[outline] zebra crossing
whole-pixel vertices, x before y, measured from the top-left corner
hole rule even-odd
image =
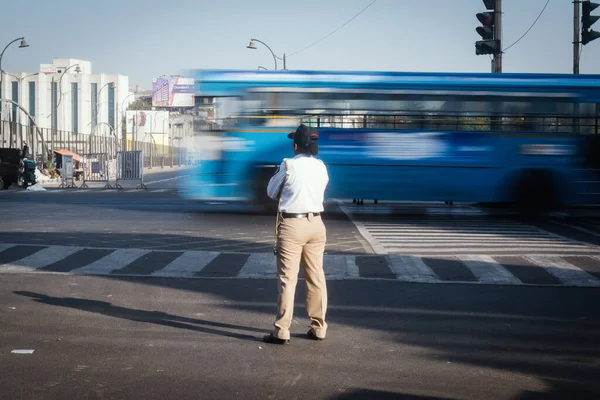
[[[394,215],[388,207],[383,209],[376,207],[363,208],[343,205],[339,206],[353,222],[363,236],[377,254],[399,254],[425,256],[430,255],[454,255],[459,254],[484,255],[535,254],[557,255],[582,254],[600,254],[600,247],[561,236],[532,225],[508,218],[500,218],[489,216],[483,211],[468,207],[459,208],[437,207],[427,208],[424,217],[422,208],[420,217],[413,216],[403,208],[403,215]]]
[[[600,255],[565,256],[532,254],[516,256],[463,255],[419,256],[395,254],[385,255],[360,255],[326,254],[324,258],[324,267],[327,280],[377,279],[381,280],[436,284],[446,283],[512,285],[540,285],[600,287]],[[97,248],[70,246],[52,246],[9,244],[0,244],[0,274],[53,274],[174,278],[277,279],[277,269],[274,256],[270,253],[236,253],[201,251],[155,251],[148,249],[124,248]],[[300,279],[304,279],[301,271]]]

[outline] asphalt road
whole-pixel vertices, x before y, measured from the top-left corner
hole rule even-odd
[[[4,212],[0,232],[0,273],[25,272],[142,276],[258,278],[276,278],[276,267],[272,252],[275,216],[223,211],[222,204],[189,202],[181,199],[174,190],[161,189],[157,192],[132,189],[121,191],[73,190],[37,192],[9,191],[0,193],[0,205]],[[326,273],[329,279],[397,279],[410,282],[534,285],[600,286],[600,224],[591,218],[574,220],[555,217],[526,222],[507,215],[492,214],[469,205],[449,207],[440,204],[357,206],[332,201],[327,203],[324,217],[328,232],[326,252]]]
[[[57,192],[53,191],[28,193],[22,192],[0,193],[0,206],[4,214],[0,232],[0,243],[39,244],[127,248],[131,247],[161,250],[220,250],[244,252],[271,252],[274,240],[275,217],[271,215],[214,212],[205,212],[215,209],[215,205],[189,202],[180,198],[176,191],[160,192],[148,192],[133,189],[122,193],[90,190]],[[328,253],[369,253],[371,249],[362,238],[357,229],[342,212],[337,211],[326,217],[328,232]],[[335,210],[338,205],[332,204],[331,209]]]
[[[328,339],[320,343],[303,338],[309,324],[304,312],[303,283],[299,283],[291,344],[286,346],[268,345],[259,341],[271,328],[277,291],[273,280],[195,280],[8,274],[0,276],[0,375],[1,399],[130,398],[325,399],[531,399],[548,398],[597,399],[600,394],[600,291],[596,289],[414,284],[384,281],[329,281]],[[33,350],[33,354],[14,354],[19,350]]]
[[[219,205],[190,203],[164,190],[11,192],[0,192],[0,328],[0,399],[129,398],[326,398],[489,399],[598,398],[600,369],[600,260],[595,252],[600,240],[600,227],[593,218],[557,217],[527,221],[482,212],[470,206],[447,208],[440,205],[383,205],[377,209],[329,202],[325,215],[328,232],[327,264],[330,332],[325,342],[312,342],[303,337],[308,325],[304,310],[304,280],[299,280],[292,343],[283,347],[263,344],[259,338],[270,331],[277,293],[272,253],[273,216],[219,211]],[[467,257],[452,250],[457,246],[447,238],[456,234],[470,251],[500,243],[493,251]],[[543,253],[529,256],[513,248],[514,255],[495,254],[517,239]],[[171,170],[155,177],[161,184],[176,182]],[[417,243],[397,251],[397,243]],[[415,252],[431,252],[419,257]]]

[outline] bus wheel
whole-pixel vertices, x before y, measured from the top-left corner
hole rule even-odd
[[[375,199],[374,202],[374,204],[378,204],[378,199]]]
[[[12,182],[11,183],[10,179],[4,179],[0,178],[0,187],[5,190],[6,190],[11,186]]]
[[[550,172],[545,170],[529,170],[523,174],[516,184],[514,199],[517,212],[522,215],[526,216],[530,216],[549,211],[556,207],[558,196],[554,178]]]

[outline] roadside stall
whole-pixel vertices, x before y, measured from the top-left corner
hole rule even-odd
[[[83,179],[83,172],[84,174],[83,166],[83,157],[77,154],[65,149],[58,150],[54,150],[54,164],[58,172],[63,168],[62,156],[73,156],[73,178],[78,181]]]

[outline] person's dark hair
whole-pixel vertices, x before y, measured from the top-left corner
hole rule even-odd
[[[307,144],[307,142],[301,143],[296,143],[298,147],[298,152],[302,154],[310,155],[315,156],[318,154],[318,144],[316,140],[314,140],[310,139]]]
[[[318,131],[313,128],[307,126],[303,124],[301,124],[296,131],[288,134],[288,138],[293,139],[298,148],[298,152],[301,154],[311,155],[314,156],[318,154],[318,146],[317,141],[319,137]]]

